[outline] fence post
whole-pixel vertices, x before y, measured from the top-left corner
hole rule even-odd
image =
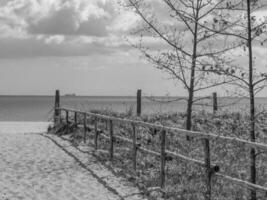
[[[77,121],[77,112],[74,112],[74,121],[76,128],[78,124]]]
[[[69,112],[70,111],[66,110],[66,121],[67,131],[67,135],[69,132]]]
[[[211,172],[210,155],[210,146],[209,139],[203,139],[204,151],[205,168],[206,172],[206,185],[205,200],[211,200],[211,178],[212,174]]]
[[[63,110],[59,109],[59,123],[61,124],[62,123],[62,119],[61,115],[62,111]]]
[[[84,118],[83,122],[84,126],[84,143],[86,143],[86,130],[87,132],[86,128],[87,130],[86,123],[86,113],[84,113]]]
[[[133,167],[136,172],[136,162],[137,152],[136,137],[136,128],[134,124],[132,124],[132,128],[133,136],[132,134],[133,144]]]
[[[213,113],[215,114],[216,113],[218,109],[217,100],[217,93],[215,92],[214,91],[212,95],[213,97],[212,96],[213,102]]]
[[[108,120],[105,120],[105,129],[108,130]]]
[[[166,160],[165,145],[166,136],[166,132],[167,131],[163,130],[161,132],[161,166],[160,181],[160,185],[161,183],[160,187],[163,188],[164,188],[165,182],[165,168]]]
[[[95,136],[94,138],[95,150],[99,149],[98,148],[98,124],[96,116],[95,118],[95,122],[94,120],[95,124]]]
[[[113,123],[111,119],[110,121],[110,160],[113,160],[113,144],[114,140],[113,133]]]
[[[137,116],[141,116],[141,93],[142,93],[141,89],[138,89],[137,92]]]
[[[55,95],[55,100],[54,115],[54,123],[56,126],[59,122],[60,124],[61,119],[60,121],[60,109],[59,111],[60,105],[60,91],[58,90],[56,90]]]

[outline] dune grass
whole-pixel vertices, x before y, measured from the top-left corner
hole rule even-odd
[[[166,199],[204,199],[205,189],[205,169],[193,163],[177,160],[170,157],[166,163],[166,184],[164,190],[159,189],[159,193],[152,192],[148,193],[152,199],[156,199],[160,197]],[[122,172],[132,178],[140,188],[149,191],[153,188],[158,188],[160,184],[159,180],[160,162],[159,158],[138,151],[137,158],[137,169],[135,172],[132,166],[132,146],[116,139],[114,149],[114,159],[110,166],[123,170]],[[233,113],[227,112],[222,112],[215,115],[201,111],[193,113],[193,129],[203,131],[219,135],[231,136],[248,140],[249,138],[248,118],[246,114],[237,112]],[[234,142],[230,143],[219,140],[213,140],[210,142],[211,150],[211,162],[219,166],[222,173],[244,180],[249,180],[249,169],[250,165],[249,158],[249,148]],[[167,132],[166,149],[172,151],[177,152],[186,156],[200,160],[204,160],[203,149],[203,144],[201,140],[191,139],[189,142],[184,135]],[[212,180],[212,199],[225,200],[239,200],[248,199],[249,195],[248,189],[227,181],[214,177]],[[184,128],[186,115],[183,113],[168,113],[161,115],[145,115],[138,119],[143,121],[177,127]],[[137,141],[141,146],[160,153],[160,132],[143,127],[137,127]],[[107,121],[98,121],[98,126],[100,133],[99,139],[100,159],[109,161],[108,149],[109,151],[109,141],[100,134],[108,134],[108,126]],[[267,174],[266,170],[267,162],[267,156],[262,152],[258,152],[257,161],[257,183],[263,186],[267,186]],[[267,137],[266,130],[263,129],[266,116],[263,112],[257,122],[258,126],[257,135],[257,142],[267,143]],[[131,139],[132,135],[132,127],[128,125],[114,123],[114,134]],[[83,128],[77,128],[72,124],[70,130],[74,143],[78,145],[83,141]],[[106,110],[102,111],[96,110],[90,112],[105,114],[123,118],[137,119],[131,113],[117,113]],[[89,126],[87,136],[92,146],[94,138],[94,131],[93,126]],[[265,199],[267,194],[258,191],[258,200]],[[67,127],[63,124],[59,133],[64,134]],[[94,124],[94,119],[88,117],[87,124]],[[77,120],[82,122],[82,119]]]

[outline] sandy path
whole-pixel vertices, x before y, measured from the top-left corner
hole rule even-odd
[[[38,128],[33,128],[33,124],[26,124],[32,133],[22,133],[28,129],[22,124],[17,125],[25,128],[20,129],[11,124],[0,123],[0,200],[15,200],[20,199],[31,200],[85,200],[113,200],[117,199],[134,200],[143,199],[139,194],[138,190],[126,181],[120,178],[115,177],[111,172],[97,162],[94,157],[87,153],[80,151],[73,147],[67,142],[55,136],[49,135],[42,135],[38,133],[44,129],[44,124],[38,126]],[[84,150],[89,151],[92,149],[84,145]]]

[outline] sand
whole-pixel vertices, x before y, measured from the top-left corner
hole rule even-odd
[[[42,122],[37,123],[25,122],[0,122],[0,200],[62,200],[115,200],[119,199],[132,200],[139,200],[144,199],[139,190],[126,180],[120,177],[116,177],[113,173],[99,163],[90,153],[93,149],[87,145],[81,146],[81,150],[71,146],[69,142],[53,135],[49,135],[45,133],[48,123]]]

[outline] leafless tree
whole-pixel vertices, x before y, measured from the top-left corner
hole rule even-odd
[[[233,59],[229,59],[229,62],[225,63],[225,58],[223,59],[217,57],[213,57],[216,64],[216,68],[211,68],[207,67],[206,72],[212,72],[223,74],[235,78],[236,82],[232,83],[237,86],[244,96],[249,98],[250,128],[250,140],[255,143],[256,137],[256,127],[255,129],[256,119],[255,96],[266,86],[267,74],[264,70],[255,65],[256,60],[253,55],[253,45],[263,45],[266,40],[267,22],[266,18],[257,16],[257,12],[265,7],[264,1],[256,0],[235,0],[233,1],[225,1],[223,6],[217,9],[217,14],[215,18],[218,22],[229,24],[234,22],[235,25],[219,33],[234,38],[231,40],[239,40],[239,43],[242,44],[238,50],[243,52],[247,58],[247,64],[241,66],[234,60],[238,58],[238,55]],[[250,166],[250,182],[256,184],[256,153],[253,147],[250,152],[250,157],[251,161]],[[257,199],[255,190],[251,190],[251,200],[255,200]]]
[[[191,117],[192,119],[192,110],[194,103],[203,98],[196,98],[197,94],[204,90],[210,89],[230,82],[233,82],[235,78],[216,73],[207,73],[206,66],[214,65],[214,61],[213,57],[220,58],[227,52],[240,46],[240,43],[232,42],[230,45],[227,41],[229,36],[219,34],[234,24],[220,24],[220,30],[217,29],[218,23],[213,16],[216,9],[222,6],[225,1],[221,0],[162,0],[158,1],[140,0],[126,0],[129,8],[134,10],[143,22],[134,33],[140,35],[140,40],[135,46],[144,54],[148,61],[152,62],[156,68],[168,73],[172,78],[182,84],[188,94],[186,99],[187,103],[187,110],[186,129],[190,130],[192,126]],[[149,37],[161,42],[160,48],[154,45],[148,44],[146,39]],[[151,4],[158,6],[161,12],[156,11]]]

